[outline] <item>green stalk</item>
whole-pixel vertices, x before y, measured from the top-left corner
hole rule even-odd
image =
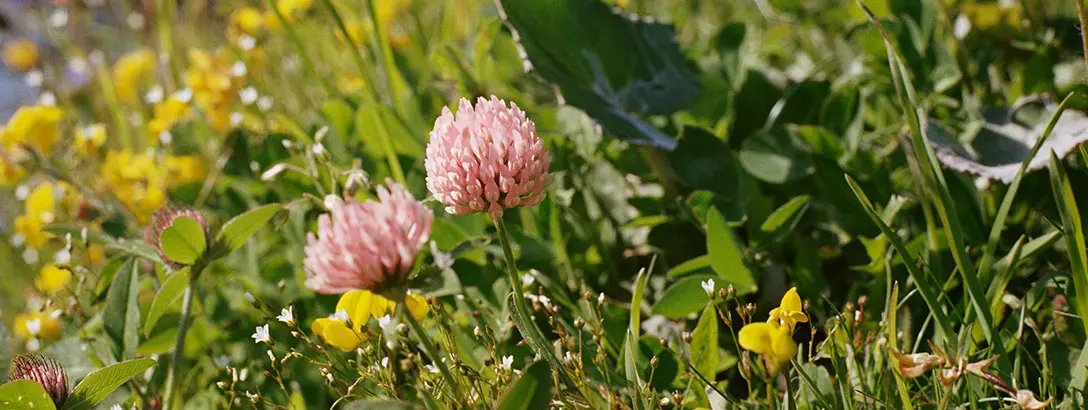
[[[406,320],[421,342],[425,352],[431,358],[442,375],[450,386],[456,396],[459,402],[464,396],[460,386],[450,371],[447,365],[438,354],[438,350],[429,336],[407,308],[402,296],[398,304],[402,315]]]
[[[192,308],[195,292],[196,281],[203,267],[194,265],[191,269],[190,283],[186,288],[183,297],[183,301],[175,348],[171,360],[171,364],[169,368],[166,383],[166,388],[163,399],[163,410],[169,410],[173,408],[174,395],[177,382],[177,374],[183,358],[186,334],[191,324]]]
[[[157,2],[156,15],[156,28],[160,52],[155,56],[159,62],[158,56],[165,55],[169,57],[167,66],[170,76],[171,86],[176,89],[181,88],[179,71],[173,48],[173,40],[172,33],[174,12],[176,8],[176,2],[173,0],[161,0]]]
[[[272,10],[283,27],[286,34],[299,55],[305,68],[317,78],[329,96],[339,96],[339,94],[326,76],[321,75],[316,69],[316,67],[311,59],[293,27],[279,9],[273,0],[266,0],[267,6]]]
[[[503,219],[499,217],[493,219],[506,261],[507,278],[513,293],[511,302],[514,312],[513,318],[516,326],[526,342],[535,353],[549,362],[552,367],[556,369],[564,382],[578,389],[593,406],[595,401],[583,388],[580,384],[576,383],[567,370],[555,354],[553,349],[531,317],[529,308],[526,304],[521,282],[518,277],[516,264],[512,249],[509,242],[508,235]]]

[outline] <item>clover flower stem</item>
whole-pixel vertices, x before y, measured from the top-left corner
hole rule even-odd
[[[168,372],[166,383],[166,389],[163,398],[163,410],[169,410],[173,408],[174,394],[177,382],[177,375],[184,353],[185,341],[186,335],[191,323],[191,316],[193,301],[195,294],[195,284],[202,267],[195,265],[191,267],[190,284],[186,287],[183,298],[180,321],[178,325],[178,333],[174,351],[171,358],[171,363]]]
[[[448,367],[447,363],[443,361],[439,355],[439,351],[423,328],[408,310],[402,298],[397,305],[401,314],[406,320],[419,339],[427,355],[431,358],[442,375],[450,386],[456,396],[456,400],[460,401],[464,396],[460,386],[454,378]]]
[[[590,402],[592,408],[595,403],[594,396],[589,395],[584,385],[575,382],[561,362],[555,355],[552,349],[540,330],[530,316],[528,307],[525,302],[525,298],[523,293],[507,231],[502,218],[493,218],[493,219],[506,261],[507,278],[513,293],[512,303],[514,314],[514,322],[522,336],[535,353],[549,362],[552,367],[557,370],[564,382],[576,388]]]

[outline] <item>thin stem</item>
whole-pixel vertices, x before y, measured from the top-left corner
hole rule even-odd
[[[191,314],[195,290],[196,280],[202,268],[198,266],[193,266],[191,270],[190,283],[186,288],[183,297],[183,301],[180,321],[178,327],[178,333],[174,350],[171,361],[166,382],[166,389],[163,401],[164,410],[169,410],[173,408],[173,397],[177,382],[177,375],[184,353],[185,340],[188,329],[191,323]]]
[[[464,396],[459,385],[452,375],[447,365],[438,354],[438,350],[429,336],[408,310],[406,305],[402,300],[400,304],[401,313],[404,317],[421,342],[426,354],[431,358],[442,375],[450,386],[456,396],[457,400],[461,400]]]
[[[574,387],[589,401],[592,408],[596,401],[582,385],[575,382],[566,369],[556,356],[549,342],[544,338],[543,334],[531,317],[525,299],[518,276],[513,252],[509,242],[508,234],[503,219],[499,217],[493,219],[506,261],[507,278],[513,293],[512,304],[514,312],[514,322],[525,341],[537,355],[545,359],[559,374],[564,382]]]
[[[1088,11],[1083,3],[1087,0],[1074,0],[1076,4],[1077,8],[1080,25],[1084,55],[1086,67],[1088,67],[1088,31],[1084,30],[1087,25],[1088,27]]]

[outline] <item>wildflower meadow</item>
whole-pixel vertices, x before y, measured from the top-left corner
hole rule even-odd
[[[725,409],[1088,409],[1088,246],[1083,218],[1088,211],[1088,3],[1071,0],[0,0],[0,409]]]

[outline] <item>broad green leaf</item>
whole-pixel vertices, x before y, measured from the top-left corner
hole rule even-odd
[[[160,257],[154,247],[141,240],[127,240],[122,238],[110,243],[106,245],[106,249],[119,251],[129,255],[143,258],[153,262],[160,262]]]
[[[202,256],[206,248],[206,240],[204,231],[199,222],[190,217],[181,216],[175,219],[170,227],[168,227],[161,233],[160,242],[163,252],[170,261],[183,264],[193,264]]]
[[[248,211],[231,219],[231,220],[224,224],[216,239],[217,245],[222,247],[221,251],[223,254],[231,252],[241,247],[259,228],[265,224],[275,215],[284,208],[281,204],[268,204]]]
[[[93,408],[119,387],[146,370],[155,365],[156,361],[149,358],[142,358],[125,361],[91,372],[73,389],[68,400],[64,403],[63,410],[87,410]]]
[[[671,26],[642,19],[631,19],[612,12],[604,2],[593,0],[545,0],[533,1],[499,0],[504,20],[522,47],[532,69],[558,86],[566,102],[586,112],[612,134],[636,143],[652,145],[670,150],[676,147],[676,141],[643,119],[640,115],[667,115],[685,107],[698,96],[700,89],[697,79],[687,68],[688,64],[678,46]]]
[[[780,129],[776,129],[766,132],[760,132],[753,135],[746,140],[742,149],[738,154],[738,159],[742,167],[753,176],[765,182],[776,184],[781,184],[799,179],[805,176],[812,174],[814,170],[811,155],[802,148],[792,135]]]
[[[189,284],[190,274],[190,268],[186,267],[168,275],[155,296],[147,313],[147,317],[143,326],[143,332],[146,337],[164,313],[176,303],[181,297]]]
[[[793,230],[807,210],[811,199],[808,195],[802,195],[793,198],[770,214],[764,221],[759,228],[760,236],[760,241],[762,245],[772,245]]]
[[[713,271],[710,265],[710,259],[709,255],[702,255],[689,260],[675,266],[666,273],[667,278],[677,278],[691,276],[698,274],[713,274]]]
[[[718,339],[718,325],[716,311],[713,305],[706,305],[692,334],[691,349],[691,354],[693,365],[697,371],[709,380],[715,380],[715,375],[718,369],[719,356]]]
[[[718,275],[719,279],[725,282],[718,285],[733,284],[739,294],[744,294],[752,292],[756,289],[756,281],[746,264],[741,245],[721,214],[716,208],[711,208],[707,214],[707,248],[711,266]]]
[[[736,166],[734,156],[727,143],[704,129],[696,127],[685,127],[676,149],[668,153],[669,162],[679,178],[687,186],[697,190],[706,190],[716,194],[726,201],[735,202],[740,202],[740,193],[739,168]]]
[[[683,278],[668,287],[652,309],[653,313],[673,319],[683,319],[705,307],[710,298],[701,286],[702,282],[712,278],[712,275],[697,275]],[[715,288],[721,288],[722,284],[715,282]]]
[[[18,380],[0,385],[0,408],[14,410],[47,410],[56,408],[51,398],[42,386],[36,382],[29,380]]]
[[[358,400],[346,404],[340,409],[347,410],[410,410],[419,408],[420,407],[408,402],[392,400]]]
[[[552,378],[550,369],[546,361],[541,361],[531,364],[499,399],[496,410],[519,410],[542,409],[548,408],[553,392]]]
[[[106,332],[112,342],[114,357],[119,360],[134,356],[139,340],[140,313],[137,299],[139,278],[137,268],[138,264],[130,259],[120,269],[114,277],[106,298],[106,303],[103,313],[103,321]]]

